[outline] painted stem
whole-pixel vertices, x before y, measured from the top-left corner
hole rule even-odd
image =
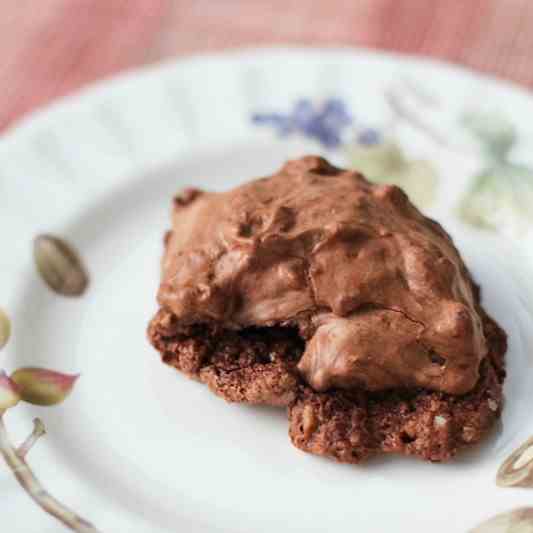
[[[390,88],[385,91],[385,99],[396,118],[406,122],[423,133],[435,143],[446,148],[462,154],[470,154],[469,148],[454,142],[450,142],[448,138],[440,131],[431,124],[431,122],[422,117],[422,114],[405,104],[404,100],[397,90],[393,88]],[[424,104],[420,95],[413,92],[412,87],[408,87],[412,95],[416,97],[420,104]]]
[[[98,533],[98,531],[93,525],[76,514],[48,493],[43,487],[40,482],[35,476],[26,462],[24,456],[34,443],[41,435],[37,436],[44,429],[36,421],[34,429],[35,437],[30,436],[23,445],[25,454],[19,455],[10,440],[3,419],[3,414],[0,410],[0,453],[22,487],[28,494],[43,510],[56,518],[71,530],[81,533]],[[29,442],[29,446],[25,444]]]
[[[40,438],[46,434],[45,427],[43,423],[38,417],[33,420],[34,427],[32,432],[26,439],[19,447],[16,452],[21,459],[25,459],[26,456],[31,449],[34,445]]]
[[[396,92],[392,90],[387,90],[385,94],[385,99],[394,113],[400,118],[406,121],[414,127],[422,131],[434,141],[438,144],[449,148],[450,144],[445,137],[417,114],[408,108],[402,101]]]

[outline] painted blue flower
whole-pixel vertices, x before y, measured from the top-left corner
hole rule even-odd
[[[371,146],[382,142],[382,137],[379,131],[373,128],[366,128],[358,132],[357,139],[357,143],[364,146]]]
[[[341,144],[342,131],[352,123],[352,117],[346,108],[345,104],[341,99],[331,98],[326,100],[320,105],[314,105],[309,99],[302,99],[295,102],[293,108],[288,114],[276,113],[256,113],[252,116],[252,120],[255,124],[273,126],[281,136],[287,136],[294,133],[300,133],[309,138],[315,139],[327,148],[335,148]]]

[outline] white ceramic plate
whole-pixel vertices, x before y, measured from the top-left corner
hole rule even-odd
[[[32,416],[41,415],[50,433],[31,452],[30,462],[49,490],[107,532],[284,532],[295,531],[464,532],[491,515],[533,502],[533,490],[496,488],[495,471],[506,456],[533,432],[533,344],[529,212],[519,202],[530,195],[528,165],[533,163],[530,95],[517,88],[439,63],[355,50],[270,49],[194,58],[134,72],[85,91],[27,119],[0,140],[0,304],[11,316],[15,331],[0,363],[9,370],[22,365],[45,366],[83,374],[73,395],[58,408],[22,407],[6,416],[14,437],[22,438],[30,428]],[[145,339],[145,327],[154,310],[162,235],[167,226],[171,195],[187,183],[219,190],[275,170],[286,158],[319,151],[340,164],[364,165],[378,179],[390,178],[405,185],[419,205],[449,228],[483,290],[485,305],[509,333],[508,376],[505,387],[506,403],[501,424],[482,446],[443,466],[400,457],[381,458],[357,468],[302,454],[289,444],[284,411],[229,405],[162,364]],[[80,299],[66,299],[52,293],[38,277],[32,261],[32,238],[41,232],[53,232],[76,244],[92,274],[89,292]],[[0,511],[2,531],[32,533],[56,532],[60,526],[38,509],[0,465]],[[469,224],[473,221],[498,228],[484,231]],[[343,111],[353,114],[351,124],[343,126]],[[290,129],[287,137],[276,136],[276,127]]]

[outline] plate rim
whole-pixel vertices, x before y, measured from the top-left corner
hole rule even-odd
[[[318,59],[342,54],[348,57],[374,56],[402,62],[407,67],[410,63],[422,66],[428,65],[459,76],[467,75],[479,80],[487,79],[501,90],[518,90],[524,97],[533,102],[532,95],[522,86],[446,61],[393,52],[383,52],[379,50],[356,47],[307,47],[279,45],[275,46],[242,48],[212,53],[200,53],[184,58],[173,58],[146,66],[129,69],[110,78],[93,83],[76,91],[26,115],[16,122],[4,135],[0,136],[0,148],[7,147],[28,135],[38,128],[50,121],[47,125],[52,126],[55,115],[89,104],[115,88],[125,89],[142,78],[156,77],[168,70],[172,71],[180,66],[215,61],[225,61],[229,59],[238,62],[243,58],[272,57],[289,53],[302,57],[313,55]],[[136,174],[129,177],[132,179],[137,178],[141,172],[145,173],[149,170],[140,164]]]
[[[214,52],[198,52],[185,56],[171,57],[149,64],[131,67],[105,78],[93,81],[69,93],[32,110],[15,120],[0,136],[0,149],[8,142],[13,142],[20,136],[31,133],[35,127],[48,120],[56,114],[89,102],[104,93],[139,80],[139,76],[144,79],[175,69],[180,66],[192,65],[196,63],[247,60],[252,57],[261,57],[291,54],[295,56],[315,55],[315,57],[336,55],[369,56],[443,69],[452,74],[474,77],[486,81],[502,90],[512,90],[533,101],[533,94],[523,85],[511,80],[444,59],[422,55],[404,53],[368,47],[352,46],[327,46],[323,47],[276,44],[277,45],[237,47]]]

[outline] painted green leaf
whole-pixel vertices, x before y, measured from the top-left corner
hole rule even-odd
[[[497,515],[484,522],[470,531],[470,533],[533,533],[533,507],[525,507],[502,513]]]
[[[484,152],[493,159],[504,159],[507,155],[517,139],[516,127],[505,117],[497,113],[491,113],[474,111],[470,111],[463,114],[460,120],[462,125],[479,141]]]
[[[423,160],[412,160],[406,159],[398,145],[390,140],[380,144],[368,145],[355,144],[346,146],[346,155],[350,166],[361,172],[370,180],[377,183],[387,183],[396,185],[402,188],[416,205],[420,207],[427,207],[434,201],[437,182],[437,171],[430,162]]]
[[[51,289],[58,294],[66,296],[79,296],[83,294],[87,288],[89,281],[87,270],[81,258],[74,248],[67,241],[56,236],[45,234],[37,236],[34,240],[34,258],[37,269],[42,278]]]
[[[0,350],[6,345],[10,337],[11,333],[11,323],[9,318],[7,314],[0,308]]]
[[[462,200],[459,211],[463,220],[476,226],[491,229],[506,230],[510,233],[518,234],[527,228],[533,221],[533,169],[522,165],[517,165],[503,162],[485,170],[475,178],[473,184]]]

